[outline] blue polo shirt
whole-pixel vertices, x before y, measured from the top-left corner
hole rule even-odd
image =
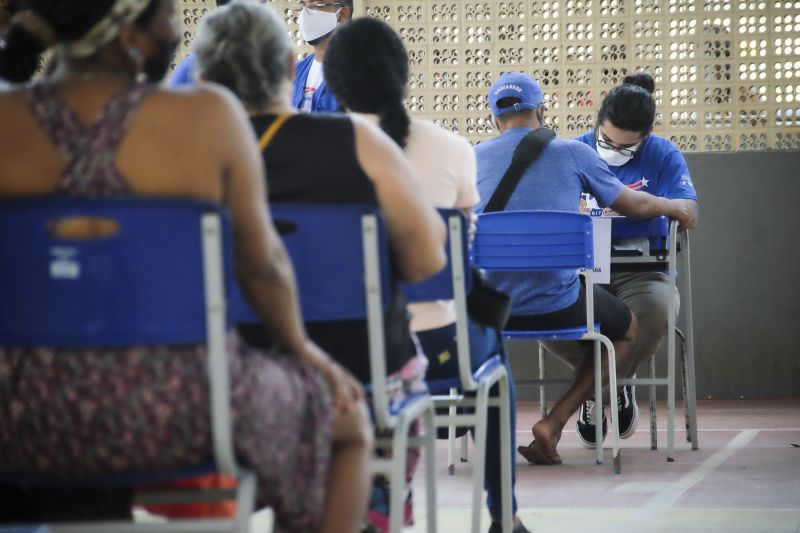
[[[609,166],[609,168],[623,184],[634,190],[640,190],[661,197],[672,199],[683,199],[698,200],[686,161],[678,149],[669,140],[651,133],[645,140],[642,146],[630,161],[621,166]],[[596,132],[592,130],[575,139],[596,150]]]
[[[588,190],[596,197],[603,207],[611,205],[618,198],[623,186],[593,149],[574,140],[554,139],[542,152],[537,160],[527,169],[504,210],[542,210],[578,212],[582,192]],[[576,273],[564,271],[535,273],[491,273],[488,280],[493,286],[512,296],[512,315],[536,315],[565,309],[576,302],[579,294],[579,280]],[[482,212],[509,166],[515,149],[530,128],[514,128],[475,147],[477,163],[477,187],[481,199],[474,210],[478,213]]]
[[[295,78],[293,83],[292,106],[298,109],[302,109],[305,86],[315,55],[311,53],[297,64]],[[337,101],[333,95],[328,89],[324,79],[312,96],[311,112],[339,112],[341,110]]]

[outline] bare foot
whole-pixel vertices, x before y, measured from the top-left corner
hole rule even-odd
[[[559,455],[551,456],[546,455],[542,450],[537,441],[533,440],[528,446],[519,446],[518,451],[529,463],[540,465],[558,465],[563,463]]]
[[[533,434],[536,445],[541,452],[548,458],[552,460],[556,459],[560,461],[560,457],[557,452],[556,448],[561,436],[561,428],[550,420],[545,418],[536,423],[532,429]]]

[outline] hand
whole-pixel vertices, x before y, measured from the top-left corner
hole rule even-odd
[[[353,404],[360,401],[365,397],[361,384],[345,369],[333,360],[314,343],[308,339],[299,355],[301,360],[310,364],[320,371],[330,386],[335,408],[345,412],[353,408]]]
[[[679,222],[679,229],[684,230],[696,227],[697,221],[697,215],[696,211],[688,202],[681,200],[670,200],[673,207],[673,212],[671,216]]]

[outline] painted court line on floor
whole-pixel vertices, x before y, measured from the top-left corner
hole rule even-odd
[[[666,486],[643,504],[620,525],[620,531],[640,531],[643,523],[657,524],[660,520],[655,516],[663,514],[665,519],[671,508],[686,492],[699,483],[725,461],[738,451],[745,447],[760,432],[756,428],[742,431],[723,448],[715,452],[702,463],[675,482],[666,484]]]

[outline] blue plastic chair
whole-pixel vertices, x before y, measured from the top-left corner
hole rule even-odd
[[[450,442],[454,442],[455,426],[474,426],[476,454],[473,473],[472,518],[472,533],[480,533],[482,516],[488,409],[492,407],[500,409],[503,531],[510,533],[513,527],[513,516],[511,491],[512,461],[510,446],[510,434],[512,430],[508,406],[509,398],[509,378],[500,355],[495,355],[473,372],[471,366],[466,299],[470,275],[466,225],[464,216],[459,210],[441,209],[440,213],[446,222],[448,239],[446,244],[447,266],[440,273],[421,283],[404,285],[403,289],[409,303],[424,302],[436,300],[454,300],[456,313],[456,339],[458,350],[459,377],[428,382],[436,407],[448,407],[451,414],[436,417],[436,427],[447,427],[450,431]],[[471,408],[475,411],[470,414],[456,414],[456,408]],[[494,384],[498,384],[498,396],[490,398],[489,393]],[[455,387],[461,394],[450,393]],[[474,393],[474,396],[464,396],[464,392]]]
[[[555,330],[503,331],[504,338],[544,341],[567,341],[590,340],[594,342],[595,397],[601,408],[595,409],[596,423],[596,442],[602,442],[602,423],[601,344],[606,347],[608,357],[610,390],[616,390],[615,350],[610,340],[600,332],[600,324],[595,323],[592,274],[594,264],[592,223],[590,216],[575,213],[551,211],[508,211],[482,214],[478,220],[477,231],[472,250],[473,265],[486,271],[503,272],[540,272],[564,270],[573,271],[583,268],[586,288],[586,324],[578,327]],[[611,393],[611,422],[613,438],[613,467],[615,473],[620,473],[619,434],[616,395]],[[603,464],[603,446],[596,446],[596,460],[598,464]]]
[[[380,210],[369,205],[273,203],[270,207],[276,226],[281,234],[295,269],[303,318],[307,322],[325,322],[358,319],[367,319],[369,344],[372,405],[373,416],[378,430],[391,433],[391,439],[377,439],[376,448],[392,449],[392,458],[374,458],[372,471],[387,475],[391,483],[390,532],[402,530],[407,447],[419,444],[409,439],[409,428],[416,419],[422,417],[424,429],[422,440],[425,450],[427,513],[427,529],[429,533],[436,532],[435,463],[435,437],[433,401],[428,393],[413,395],[397,405],[388,401],[383,310],[389,299],[392,281],[389,254],[388,237]],[[239,313],[240,322],[248,322],[247,310]]]
[[[149,531],[247,531],[255,500],[255,474],[238,467],[234,458],[229,403],[230,390],[225,337],[232,324],[226,312],[226,296],[232,293],[235,285],[230,223],[226,212],[216,204],[192,200],[122,199],[70,199],[51,197],[0,201],[0,345],[4,347],[58,346],[67,348],[120,347],[140,345],[203,344],[207,346],[213,450],[208,462],[186,471],[104,476],[66,481],[70,486],[129,485],[183,478],[213,472],[238,477],[237,514],[234,520],[189,520],[158,524],[109,523],[69,524],[73,531],[115,531],[137,529]],[[72,239],[56,236],[53,224],[75,217],[103,219],[116,224],[116,234],[97,238]],[[64,480],[37,478],[0,472],[0,479],[8,482],[43,485],[64,484]],[[147,503],[167,503],[169,499],[151,497]],[[208,500],[194,491],[196,498],[182,501]]]

